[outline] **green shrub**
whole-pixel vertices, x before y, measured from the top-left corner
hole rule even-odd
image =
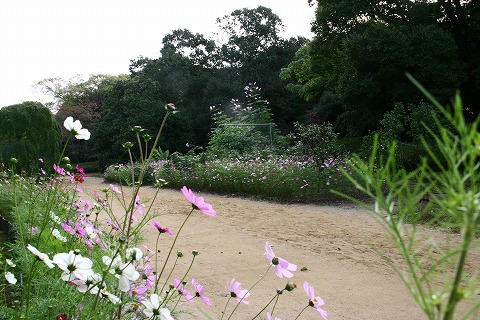
[[[397,166],[409,169],[415,168],[421,163],[421,159],[429,156],[424,144],[428,145],[433,153],[437,154],[438,150],[426,127],[436,129],[437,123],[448,129],[450,126],[443,115],[436,108],[426,103],[422,102],[417,105],[412,104],[405,106],[401,103],[396,103],[393,110],[386,112],[380,123],[382,128],[377,132],[373,132],[363,139],[362,155],[367,155],[371,154],[375,134],[379,134],[378,151],[379,157],[387,158],[389,151],[389,145],[396,140],[397,144],[395,151],[396,161]],[[432,162],[431,165],[436,165]],[[425,140],[425,143],[421,140]]]
[[[16,165],[17,170],[23,170],[30,174],[41,165],[39,158],[43,159],[43,166],[50,170],[55,162],[58,160],[61,144],[61,134],[59,125],[48,108],[37,102],[23,102],[25,103],[10,106],[0,109],[0,162],[8,163],[11,158],[19,159]]]

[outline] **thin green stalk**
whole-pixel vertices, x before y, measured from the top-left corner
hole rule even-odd
[[[447,305],[447,309],[443,320],[449,320],[453,319],[455,308],[457,304],[462,298],[459,294],[459,288],[462,277],[469,248],[471,241],[473,237],[473,234],[470,227],[469,227],[466,232],[464,236],[463,242],[463,246],[456,270],[456,274]]]
[[[180,281],[180,283],[184,283],[183,282],[191,269],[193,265],[196,255],[194,254],[191,262],[187,270],[184,275]],[[165,283],[169,282],[168,281],[168,278],[167,278],[164,283],[164,285],[165,287]],[[163,288],[162,289],[163,291]]]
[[[223,318],[226,312],[227,307],[229,303],[232,298],[231,294],[229,297],[229,298],[226,303],[224,309],[222,313],[221,319],[219,320],[223,320]]]
[[[169,280],[177,264],[179,258],[178,254],[177,256],[172,267],[172,268],[169,273],[165,281],[164,280],[164,284],[162,287],[161,293],[162,292],[164,288],[166,283],[168,283]]]
[[[26,289],[26,304],[25,315],[24,319],[29,319],[29,317],[30,299],[31,283],[35,269],[35,263],[37,259],[37,257],[35,257],[35,261],[32,264],[28,277]]]
[[[144,163],[143,151],[142,144],[140,138],[139,132],[136,132],[137,141],[139,146],[140,157],[142,165],[143,167]]]
[[[278,301],[279,295],[280,297],[281,292],[277,292],[275,296],[258,312],[252,319],[253,320],[259,316],[275,299],[277,299],[276,303],[275,301],[275,306],[277,301]],[[273,314],[273,311],[272,312]]]
[[[157,292],[158,284],[163,273],[167,264],[174,247],[177,240],[182,229],[192,213],[196,209],[192,208],[190,212],[185,219],[179,229],[170,248],[169,252],[166,259],[164,263],[161,271],[157,278],[155,286],[155,292]]]
[[[307,305],[307,306],[303,308],[294,320],[297,320],[301,315],[310,305]]]
[[[72,136],[72,135],[71,131],[67,139],[67,140],[64,145],[64,147],[60,155],[59,159],[57,163],[58,167],[59,165],[60,167],[61,161],[65,152],[67,146]]]

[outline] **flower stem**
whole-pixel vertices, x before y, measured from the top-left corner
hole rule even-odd
[[[294,320],[297,320],[300,316],[310,305],[309,304],[303,308]]]
[[[265,307],[261,309],[252,319],[252,320],[258,317],[276,298],[277,300],[275,303],[275,306],[278,299],[280,295],[280,294],[278,291],[275,296],[264,306]]]
[[[177,240],[182,229],[192,213],[193,213],[194,209],[192,207],[192,209],[183,222],[178,231],[171,246],[168,254],[164,263],[161,271],[156,280],[155,289],[155,293],[157,290],[159,281],[164,271],[169,259],[174,247]]]
[[[445,313],[444,320],[449,320],[453,319],[454,311],[457,304],[461,299],[461,298],[458,292],[460,283],[462,279],[465,263],[468,253],[469,248],[473,237],[473,232],[471,232],[471,228],[468,228],[464,236],[463,242],[463,246],[461,252],[461,254],[457,266],[456,270],[456,274],[453,285],[451,290],[446,312]]]
[[[220,320],[222,320],[226,312],[227,307],[229,303],[232,298],[231,294],[229,297],[229,298],[226,303],[224,309],[222,313],[222,315]]]

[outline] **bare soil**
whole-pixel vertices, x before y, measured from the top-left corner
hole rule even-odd
[[[248,288],[256,282],[267,270],[268,262],[264,254],[265,242],[269,241],[277,255],[297,265],[298,269],[289,281],[299,286],[293,292],[285,292],[280,296],[274,315],[284,320],[294,319],[301,309],[309,303],[303,288],[303,282],[308,281],[315,289],[316,294],[324,299],[329,318],[354,320],[369,319],[391,320],[410,319],[425,319],[423,313],[410,296],[401,280],[372,248],[379,249],[394,260],[399,258],[384,231],[366,210],[354,205],[329,205],[283,204],[210,194],[195,193],[213,205],[218,215],[212,218],[196,210],[187,222],[174,250],[183,252],[185,256],[173,276],[181,279],[192,258],[191,251],[196,249],[200,252],[187,278],[189,282],[192,277],[204,285],[205,292],[212,302],[212,307],[208,308],[199,299],[194,302],[182,302],[180,308],[193,311],[195,315],[183,314],[180,319],[208,319],[198,309],[219,320],[228,298],[224,288],[227,280],[234,278]],[[192,207],[179,190],[161,189],[152,207],[160,216],[154,219],[159,224],[176,232]],[[241,305],[232,319],[250,319],[259,312],[268,301],[273,298],[277,290],[285,286],[287,279],[278,279],[270,268],[267,275],[251,292],[249,305]],[[101,178],[88,177],[82,186],[85,198],[109,186]],[[154,251],[158,231],[147,224],[144,233],[144,244]],[[155,189],[143,186],[139,195],[146,204],[153,198]],[[173,238],[162,235],[159,245],[162,255],[166,255]],[[321,319],[315,308],[309,308],[302,314],[301,319]],[[225,320],[235,305],[232,300],[227,309]],[[474,265],[480,266],[478,255]],[[122,210],[119,205],[115,210]],[[265,311],[261,315],[266,318]]]

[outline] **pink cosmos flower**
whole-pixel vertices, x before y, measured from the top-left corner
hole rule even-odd
[[[184,296],[186,300],[191,301],[193,301],[194,296],[187,291],[184,287],[183,283],[179,282],[181,281],[177,279],[174,279],[174,286],[178,291],[178,292]]]
[[[111,190],[118,194],[121,194],[121,192],[115,185],[111,184],[109,186]]]
[[[196,296],[201,298],[201,299],[207,306],[211,306],[211,302],[209,298],[204,295],[204,290],[202,285],[197,282],[196,281],[193,277],[192,280],[192,284],[195,290],[195,294]]]
[[[77,164],[75,167],[76,169],[82,177],[86,177],[86,175],[84,171],[84,168],[81,167]]]
[[[141,203],[141,200],[139,196],[136,196],[134,207],[135,207],[135,210],[141,214],[144,214],[144,210],[143,210],[146,206],[145,204]]]
[[[137,267],[137,272],[138,270],[140,274],[140,278],[143,285],[148,288],[153,288],[154,284],[155,286],[155,281],[156,277],[154,273],[153,272],[153,268],[149,265],[144,265],[146,266],[141,266]]]
[[[64,176],[66,174],[64,169],[62,167],[58,166],[55,164],[53,164],[53,167],[56,172],[60,175]]]
[[[310,300],[309,301],[309,305],[315,308],[320,314],[324,320],[327,320],[327,312],[321,308],[324,304],[324,300],[319,297],[314,295],[314,288],[309,285],[307,281],[305,281],[304,284],[304,289],[306,293]]]
[[[217,214],[216,213],[212,207],[212,205],[205,202],[203,198],[204,197],[196,197],[192,191],[185,186],[184,185],[182,189],[181,190],[184,195],[187,199],[192,205],[194,209],[197,209],[201,211],[205,214],[210,216],[214,216]]]
[[[239,303],[241,302],[245,304],[249,304],[249,301],[244,300],[250,296],[250,294],[247,289],[242,289],[242,286],[240,282],[235,282],[235,278],[230,281],[227,280],[227,284],[224,288],[229,292],[231,297],[236,298],[236,299]]]
[[[277,317],[273,318],[269,312],[267,312],[267,320],[281,320],[281,319]]]
[[[296,265],[290,263],[283,259],[279,257],[276,257],[268,241],[267,240],[265,247],[267,259],[269,260],[274,267],[275,274],[280,278],[283,278],[284,275],[287,279],[293,277],[293,274],[289,271],[296,271],[297,267]]]
[[[145,286],[141,285],[137,285],[133,283],[131,283],[129,294],[129,296],[134,297],[138,300],[140,301],[144,299],[143,298],[144,294],[148,291],[148,288]]]
[[[159,225],[154,221],[152,221],[151,225],[159,231],[159,233],[166,233],[172,236],[174,234],[168,229],[170,228],[162,227]]]

